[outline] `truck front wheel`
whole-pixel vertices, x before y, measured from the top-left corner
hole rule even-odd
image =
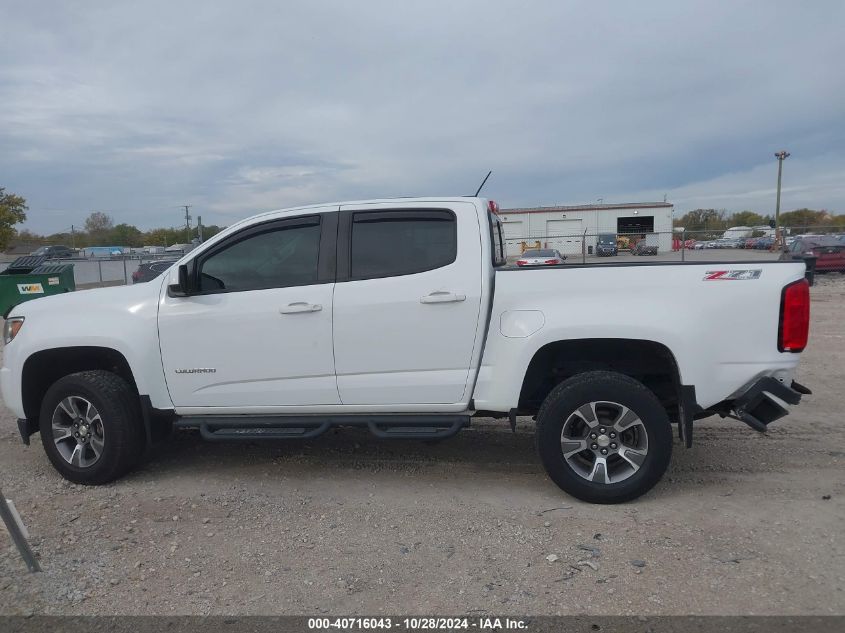
[[[595,503],[619,503],[634,499],[646,493],[661,479],[670,461],[673,437],[670,421],[664,408],[654,394],[640,382],[623,374],[607,371],[591,371],[567,379],[552,390],[543,403],[537,416],[537,446],[540,457],[549,476],[564,491],[582,500]]]
[[[137,396],[127,382],[112,372],[92,370],[72,374],[59,379],[48,389],[42,402],[39,421],[41,438],[46,454],[57,471],[67,480],[83,484],[102,484],[116,479],[136,465],[144,446],[143,430]]]

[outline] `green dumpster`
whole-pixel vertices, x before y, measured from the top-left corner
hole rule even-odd
[[[5,318],[13,307],[23,302],[45,296],[58,294],[75,290],[73,264],[55,264],[47,262],[45,257],[34,256],[18,257],[8,268],[0,273],[0,312]]]

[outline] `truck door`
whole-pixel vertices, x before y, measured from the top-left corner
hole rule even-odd
[[[334,346],[338,388],[343,405],[399,405],[460,403],[469,399],[467,384],[473,351],[481,332],[479,326],[482,286],[481,229],[473,203],[454,203],[444,206],[392,202],[341,207],[338,241],[338,278],[334,298]],[[485,240],[490,227],[483,227]]]
[[[170,296],[165,289],[159,311],[159,332],[163,366],[170,395],[176,407],[272,407],[340,404],[335,380],[332,344],[332,297],[334,284],[337,211],[331,213],[310,212],[306,217],[283,217],[250,226],[199,252],[194,259],[197,290],[189,296]]]

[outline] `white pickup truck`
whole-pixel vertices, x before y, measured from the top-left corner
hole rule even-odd
[[[535,416],[539,456],[552,480],[571,496],[608,504],[634,499],[657,484],[670,462],[674,423],[685,446],[691,446],[693,420],[714,414],[738,418],[761,432],[809,391],[793,379],[808,334],[809,294],[803,263],[643,263],[553,266],[526,270],[507,266],[502,231],[494,203],[477,197],[378,200],[304,207],[261,214],[235,224],[182,258],[160,277],[148,283],[47,297],[19,305],[6,314],[1,397],[17,417],[24,444],[37,430],[54,468],[71,481],[97,485],[117,478],[137,465],[148,449],[178,427],[196,427],[207,440],[311,438],[334,426],[364,426],[382,438],[445,438],[467,426],[473,416],[508,418]]]

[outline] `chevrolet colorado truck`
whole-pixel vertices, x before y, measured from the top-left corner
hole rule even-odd
[[[206,440],[312,438],[335,426],[364,426],[380,438],[446,438],[469,424],[473,415],[500,418],[535,417],[538,455],[551,479],[568,494],[596,503],[624,502],[642,495],[657,483],[669,465],[675,426],[684,445],[692,445],[693,421],[712,414],[738,418],[761,432],[809,391],[793,379],[808,336],[809,292],[803,262],[679,263],[660,262],[520,268],[507,266],[502,226],[493,203],[478,197],[379,200],[304,207],[266,213],[238,222],[180,259],[160,277],[145,284],[82,291],[26,302],[6,314],[1,382],[3,402],[16,414],[24,444],[38,431],[48,458],[63,477],[82,484],[104,484],[128,472],[176,427],[196,428]]]

